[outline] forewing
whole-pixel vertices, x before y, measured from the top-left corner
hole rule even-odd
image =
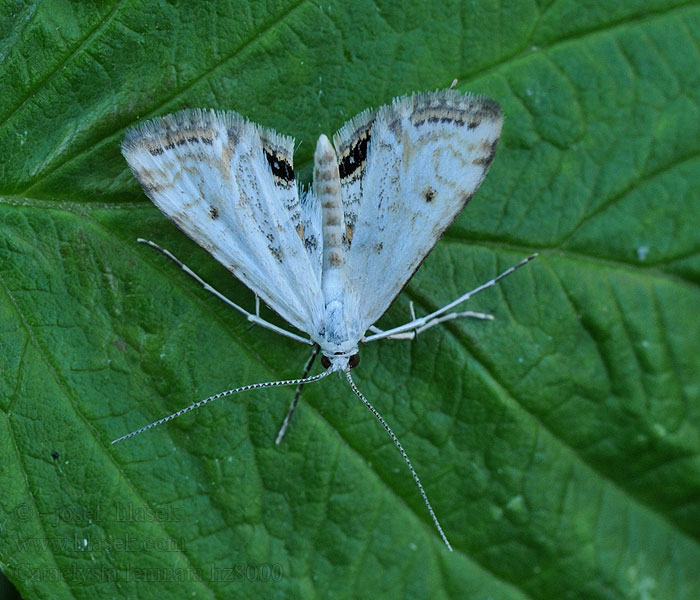
[[[346,227],[346,273],[348,285],[348,312],[351,319],[358,323],[361,335],[383,314],[449,225],[473,196],[491,164],[502,126],[502,114],[498,104],[486,98],[465,95],[453,89],[401,98],[373,113],[365,112],[347,123],[333,138],[338,156]]]
[[[309,334],[322,313],[323,305],[320,283],[320,264],[312,248],[308,250],[303,229],[315,229],[309,220],[316,218],[312,206],[301,207],[293,169],[293,139],[256,126],[235,113],[196,110],[186,110],[141,124],[128,132],[122,144],[122,151],[135,176],[153,203],[186,234],[210,253],[288,322]]]

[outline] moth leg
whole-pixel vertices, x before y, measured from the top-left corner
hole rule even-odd
[[[281,328],[260,318],[259,314],[255,314],[251,313],[226,297],[202,279],[168,250],[149,240],[137,238],[138,242],[149,246],[157,250],[179,266],[181,270],[191,277],[203,287],[207,291],[211,293],[224,302],[244,315],[248,321],[273,331],[294,340],[311,345],[315,343],[312,340],[305,338]],[[256,313],[259,311],[259,301],[256,294]]]
[[[298,403],[303,387],[303,383],[299,383],[295,391],[295,394],[289,408],[288,412],[278,433],[275,440],[275,444],[279,445],[287,429],[292,417],[294,411]],[[308,359],[303,372],[302,379],[306,379],[317,356],[320,350],[320,346],[314,345],[310,358]]]
[[[417,319],[415,311],[414,304],[412,300],[409,300],[409,312],[411,319],[411,321],[415,321]],[[414,338],[417,337],[418,333],[419,333],[417,329],[414,329],[412,333],[414,334]]]
[[[423,324],[423,319],[417,318],[415,312],[413,301],[409,301],[409,307],[410,315],[412,320],[400,327],[407,327],[412,324],[417,325],[410,331],[393,334],[389,331],[385,331],[375,326],[371,326],[369,330],[376,334],[383,334],[381,338],[372,338],[375,339],[410,340],[415,339],[418,334],[434,326],[446,321],[465,317],[486,320],[494,320],[493,315],[471,311],[453,312]],[[363,341],[367,341],[366,337]]]
[[[428,329],[446,321],[453,320],[459,318],[475,318],[483,320],[494,320],[493,315],[471,311],[464,311],[449,313],[425,322],[425,318],[418,318],[401,326],[391,330],[381,330],[375,327],[369,328],[375,335],[365,337],[362,341],[365,342],[381,339],[404,340],[413,340],[421,333]],[[397,333],[391,333],[397,330],[402,330]],[[409,327],[409,331],[404,330]]]
[[[440,323],[458,318],[467,317],[486,319],[494,319],[491,315],[469,311],[445,313],[483,290],[493,286],[506,277],[535,258],[539,255],[536,253],[507,269],[491,280],[466,293],[439,309],[427,315],[413,320],[405,324],[389,330],[381,330],[375,327],[368,328],[374,334],[363,337],[362,342],[368,342],[386,338],[393,339],[414,339],[417,334]]]
[[[255,300],[255,313],[256,317],[260,318],[260,302],[258,294],[254,294]],[[255,327],[256,323],[251,323],[246,330],[247,331],[251,330]]]

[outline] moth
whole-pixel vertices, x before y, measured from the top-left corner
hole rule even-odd
[[[491,317],[477,313],[451,311],[474,294],[493,285],[534,257],[528,258],[434,312],[387,331],[374,326],[451,223],[473,196],[493,161],[503,121],[500,106],[492,100],[450,89],[401,97],[374,111],[366,110],[349,121],[330,139],[321,134],[315,148],[312,189],[300,191],[293,168],[293,139],[250,122],[234,112],[192,109],[141,123],[126,134],[121,151],[146,194],[172,222],[219,261],[257,295],[255,314],[225,298],[166,250],[147,240],[138,240],[159,249],[208,290],[246,316],[247,320],[315,348],[303,378],[254,384],[219,393],[113,441],[117,443],[218,398],[243,391],[281,385],[297,385],[297,392],[278,436],[278,444],[287,427],[302,387],[336,372],[343,373],[353,391],[382,424],[406,462],[444,544],[452,550],[410,460],[392,430],[356,386],[349,371],[359,364],[359,344],[385,338],[408,339],[441,322],[464,316]],[[303,335],[279,327],[259,317],[258,297]],[[308,377],[314,356],[320,352],[324,372]]]

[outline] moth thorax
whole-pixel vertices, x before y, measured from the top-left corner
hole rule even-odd
[[[344,265],[343,234],[345,227],[338,165],[335,152],[329,140],[325,135],[321,135],[318,141],[314,158],[314,194],[322,209],[323,262],[322,271],[322,286],[326,304],[334,300],[341,298],[344,292]]]

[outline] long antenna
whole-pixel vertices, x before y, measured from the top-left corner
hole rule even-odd
[[[349,366],[345,371],[346,377],[353,391],[381,424],[396,446],[406,463],[422,497],[442,540],[447,547],[449,551],[454,551],[446,536],[441,526],[429,501],[426,493],[415,470],[407,454],[398,439],[384,419],[379,413],[359,390],[356,386],[350,374]]]
[[[312,377],[257,383],[248,385],[218,393],[203,400],[194,403],[189,406],[145,426],[133,431],[114,440],[110,443],[113,445],[151,429],[176,418],[186,413],[202,406],[214,400],[241,392],[271,387],[295,385],[303,385],[309,383],[315,382],[327,376],[332,372],[332,367],[325,371]]]

